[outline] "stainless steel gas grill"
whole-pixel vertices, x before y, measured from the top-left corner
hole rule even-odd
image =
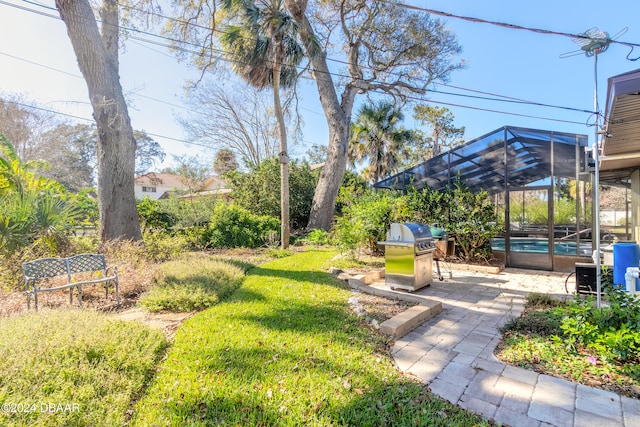
[[[399,288],[410,291],[414,291],[431,284],[433,277],[433,253],[436,249],[436,245],[430,231],[430,227],[424,224],[416,223],[391,223],[387,236],[387,240],[378,244],[385,246],[385,277],[386,285],[393,289]]]

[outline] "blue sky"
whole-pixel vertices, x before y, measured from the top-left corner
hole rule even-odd
[[[457,35],[467,67],[452,74],[449,85],[541,103],[588,110],[593,109],[594,59],[581,55],[562,59],[560,55],[580,48],[567,37],[548,35],[447,18],[447,26]],[[8,6],[4,2],[52,14],[56,13],[19,0],[3,0],[0,5],[0,90],[4,93],[21,93],[47,108],[86,118],[92,117],[85,84],[80,75],[64,25],[61,21]],[[133,127],[151,133],[169,154],[197,154],[207,158],[211,151],[177,141],[185,138],[180,127],[174,120],[174,113],[186,114],[180,107],[185,79],[197,77],[197,73],[177,61],[162,47],[143,46],[134,41],[128,41],[126,50],[121,57],[120,76],[129,100]],[[595,26],[614,35],[625,27],[629,29],[619,40],[640,44],[640,3],[636,0],[614,0],[607,2],[563,0],[511,1],[500,0],[466,1],[436,0],[426,1],[414,0],[409,4],[456,14],[567,33],[580,33]],[[457,125],[467,127],[466,138],[472,139],[505,125],[588,134],[592,138],[593,129],[585,124],[594,121],[585,113],[571,112],[555,108],[526,106],[433,93],[428,95],[431,100],[524,115],[518,116],[445,105],[455,114]],[[310,144],[326,144],[327,128],[314,83],[304,79],[301,84],[302,102],[301,107],[306,125],[303,142],[292,146],[293,155],[302,156]],[[640,60],[633,62],[625,59],[630,48],[613,44],[598,59],[599,103],[604,110],[607,77],[640,68]],[[437,90],[472,95],[482,94],[436,85]],[[407,109],[405,125],[412,128],[411,112]],[[53,6],[53,0],[42,0],[42,4]],[[640,57],[639,47],[630,56]]]

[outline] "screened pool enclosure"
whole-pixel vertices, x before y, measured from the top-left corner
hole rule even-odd
[[[573,270],[575,262],[584,262],[592,253],[591,231],[592,205],[589,193],[591,187],[590,158],[585,150],[587,143],[587,135],[564,133],[506,126],[376,183],[374,187],[401,190],[407,187],[442,189],[459,177],[474,191],[485,190],[491,195],[503,233],[493,244],[495,256],[502,259],[507,266],[553,270]]]

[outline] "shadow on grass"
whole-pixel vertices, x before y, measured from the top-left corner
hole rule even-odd
[[[276,408],[270,408],[255,395],[236,395],[229,396],[207,396],[203,399],[194,400],[193,396],[183,396],[182,400],[166,403],[161,410],[161,417],[148,424],[144,423],[136,423],[133,425],[211,426],[229,425],[264,426],[280,425],[282,417]]]
[[[408,379],[397,378],[393,381],[376,381],[374,385],[361,394],[356,394],[344,405],[338,409],[334,418],[344,425],[355,426],[439,426],[445,427],[456,426],[487,426],[490,424],[479,417],[467,412],[438,398],[431,394],[427,386],[412,381]]]
[[[337,287],[342,287],[341,282],[329,273],[318,271],[283,270],[279,269],[266,268],[258,266],[248,271],[247,276],[252,276],[271,277],[288,279],[292,281],[307,282],[311,283]]]
[[[328,331],[334,331],[338,337],[349,331],[356,332],[359,327],[356,319],[346,316],[345,312],[346,308],[344,305],[324,306],[326,305],[315,305],[295,303],[294,305],[283,307],[273,307],[268,314],[246,314],[235,316],[239,322],[253,322],[265,328],[280,331],[294,331],[300,333],[328,333]]]
[[[230,264],[239,268],[245,272],[246,273],[250,270],[255,267],[255,264],[249,262],[231,258],[217,257],[212,258],[220,261]]]

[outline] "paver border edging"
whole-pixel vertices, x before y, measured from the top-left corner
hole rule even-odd
[[[370,286],[366,283],[372,283],[384,276],[384,270],[381,272],[375,272],[364,275],[353,276],[347,279],[349,286],[353,289],[365,293],[377,296],[414,303],[418,304],[394,316],[380,324],[380,331],[385,334],[396,340],[401,338],[408,333],[427,320],[442,312],[442,303],[422,296],[409,294],[392,290],[386,290]]]

